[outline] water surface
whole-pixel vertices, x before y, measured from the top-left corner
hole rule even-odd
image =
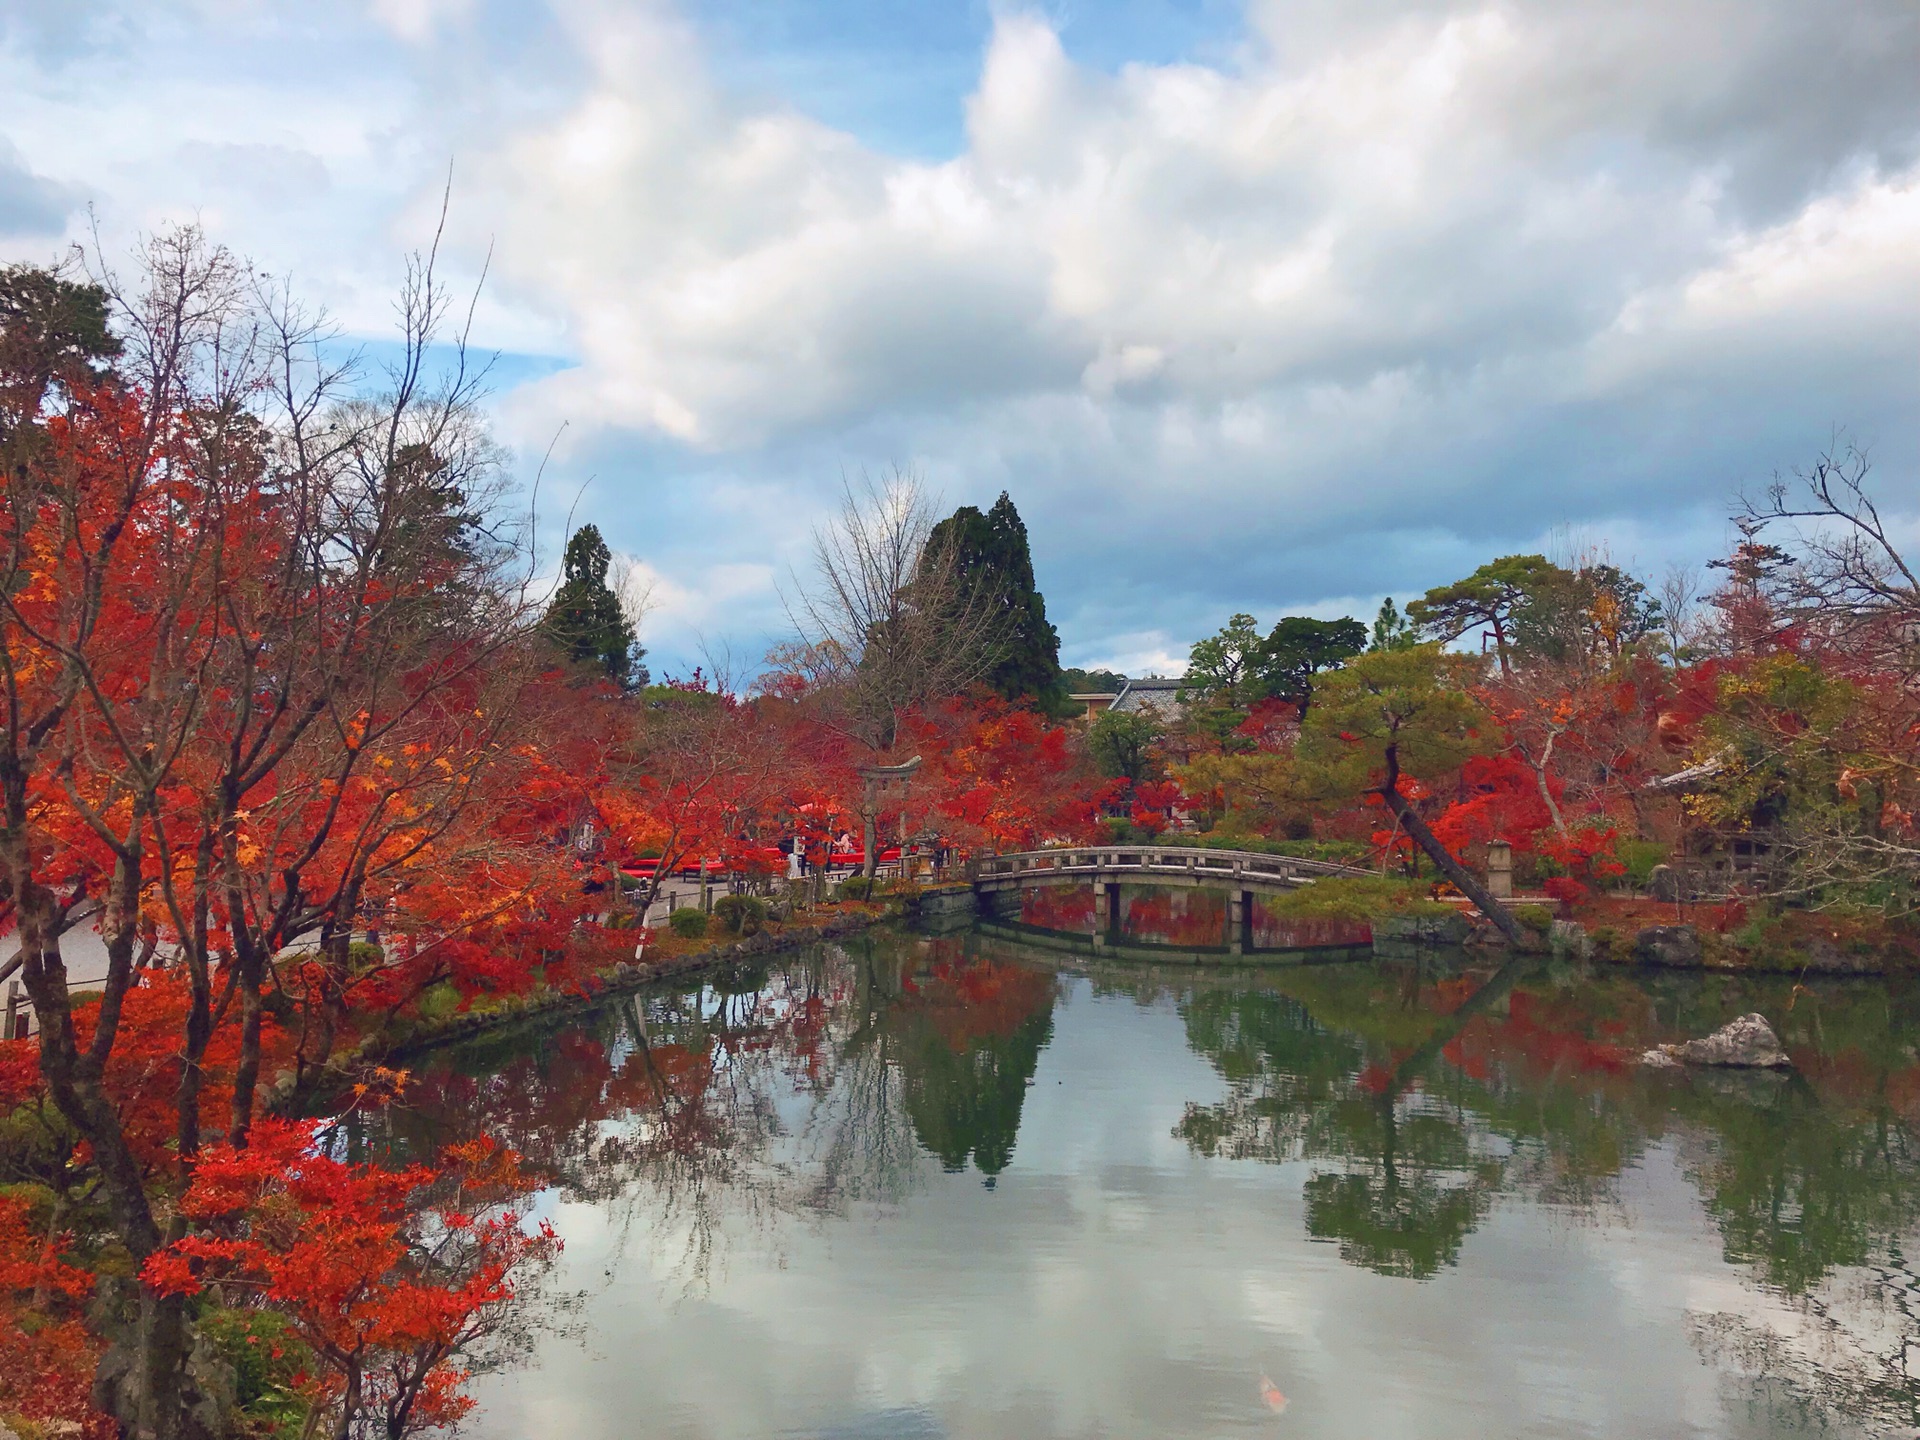
[[[476,1382],[475,1437],[1347,1437],[1876,1435],[1920,1419],[1910,1375],[1920,1168],[1919,996],[1885,981],[1822,985],[1472,963],[1463,956],[1234,970],[1089,963],[972,933],[934,939],[884,933],[707,981],[621,999],[566,1027],[493,1041],[436,1056],[385,1139],[421,1150],[486,1123],[553,1178],[543,1203],[568,1247],[512,1356]],[[1646,1075],[1627,1061],[1644,1044],[1700,1033],[1750,1008],[1769,1014],[1801,1066],[1796,1076]]]

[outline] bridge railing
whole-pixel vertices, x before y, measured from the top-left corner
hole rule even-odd
[[[1373,872],[1335,862],[1251,852],[1180,847],[1096,845],[1004,854],[978,858],[973,866],[975,881],[1016,880],[1032,877],[1096,876],[1124,878],[1128,874],[1188,877],[1196,881],[1292,883],[1329,876],[1364,876]]]

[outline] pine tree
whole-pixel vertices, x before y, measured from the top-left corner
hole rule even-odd
[[[984,678],[984,684],[1008,700],[1028,700],[1044,711],[1055,714],[1069,707],[1059,661],[1059,635],[1047,619],[1043,595],[1037,591],[1026,526],[1005,491],[985,514],[973,506],[962,507],[934,528],[929,537],[929,548],[953,546],[957,569],[966,584],[978,587],[1000,617],[999,656]]]
[[[1402,616],[1391,597],[1387,597],[1382,603],[1373,625],[1369,653],[1407,649],[1419,643],[1420,637],[1417,628]]]
[[[607,581],[612,553],[595,525],[586,524],[570,536],[562,563],[562,581],[545,618],[545,630],[556,645],[575,663],[596,665],[616,684],[627,690],[646,682],[647,674],[639,662],[644,653],[632,624]]]

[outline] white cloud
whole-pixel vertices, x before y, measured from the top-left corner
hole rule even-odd
[[[371,17],[401,39],[416,44],[430,40],[441,24],[466,19],[473,11],[473,0],[369,0],[368,10]]]
[[[1027,517],[1055,615],[1077,653],[1174,655],[1236,608],[1267,615],[1339,596],[1413,592],[1565,522],[1648,534],[1648,565],[1712,533],[1728,492],[1806,457],[1839,424],[1878,442],[1889,477],[1920,463],[1920,380],[1909,351],[1920,293],[1920,16],[1906,1],[1716,0],[1538,5],[1489,0],[1252,0],[1244,43],[1212,60],[1089,68],[1037,14],[1001,11],[982,52],[957,154],[903,160],[772,96],[731,91],[703,47],[700,6],[572,0],[512,14],[440,0],[383,0],[348,24],[270,0],[221,11],[219,51],[193,5],[142,10],[96,1],[88,36],[133,35],[69,71],[23,41],[0,55],[12,139],[38,178],[100,198],[111,235],[191,214],[328,302],[362,334],[382,331],[399,251],[429,235],[451,155],[457,267],[470,276],[493,247],[480,339],[576,362],[503,397],[506,433],[534,454],[567,422],[552,481],[600,473],[587,515],[681,586],[690,627],[778,629],[770,588],[728,588],[717,568],[783,566],[848,469],[919,463],[957,504],[1010,489]]]

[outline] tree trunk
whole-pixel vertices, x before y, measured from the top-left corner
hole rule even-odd
[[[144,1179],[92,1057],[79,1051],[72,1022],[67,973],[52,927],[51,898],[39,884],[29,881],[17,909],[24,981],[40,1023],[40,1066],[55,1106],[92,1148],[115,1229],[138,1266],[165,1243],[145,1189]],[[169,1440],[180,1432],[187,1339],[184,1299],[159,1294],[142,1285],[139,1292],[139,1317],[130,1347],[133,1357],[133,1394],[117,1396],[104,1389],[96,1397],[129,1428],[134,1440]],[[119,929],[109,937],[110,966],[130,967],[133,934]],[[115,1400],[131,1400],[131,1416]]]
[[[1431,859],[1449,882],[1470,898],[1483,915],[1500,930],[1517,949],[1534,948],[1535,939],[1471,872],[1467,870],[1437,838],[1398,790],[1396,778],[1380,789],[1383,800],[1412,838]]]

